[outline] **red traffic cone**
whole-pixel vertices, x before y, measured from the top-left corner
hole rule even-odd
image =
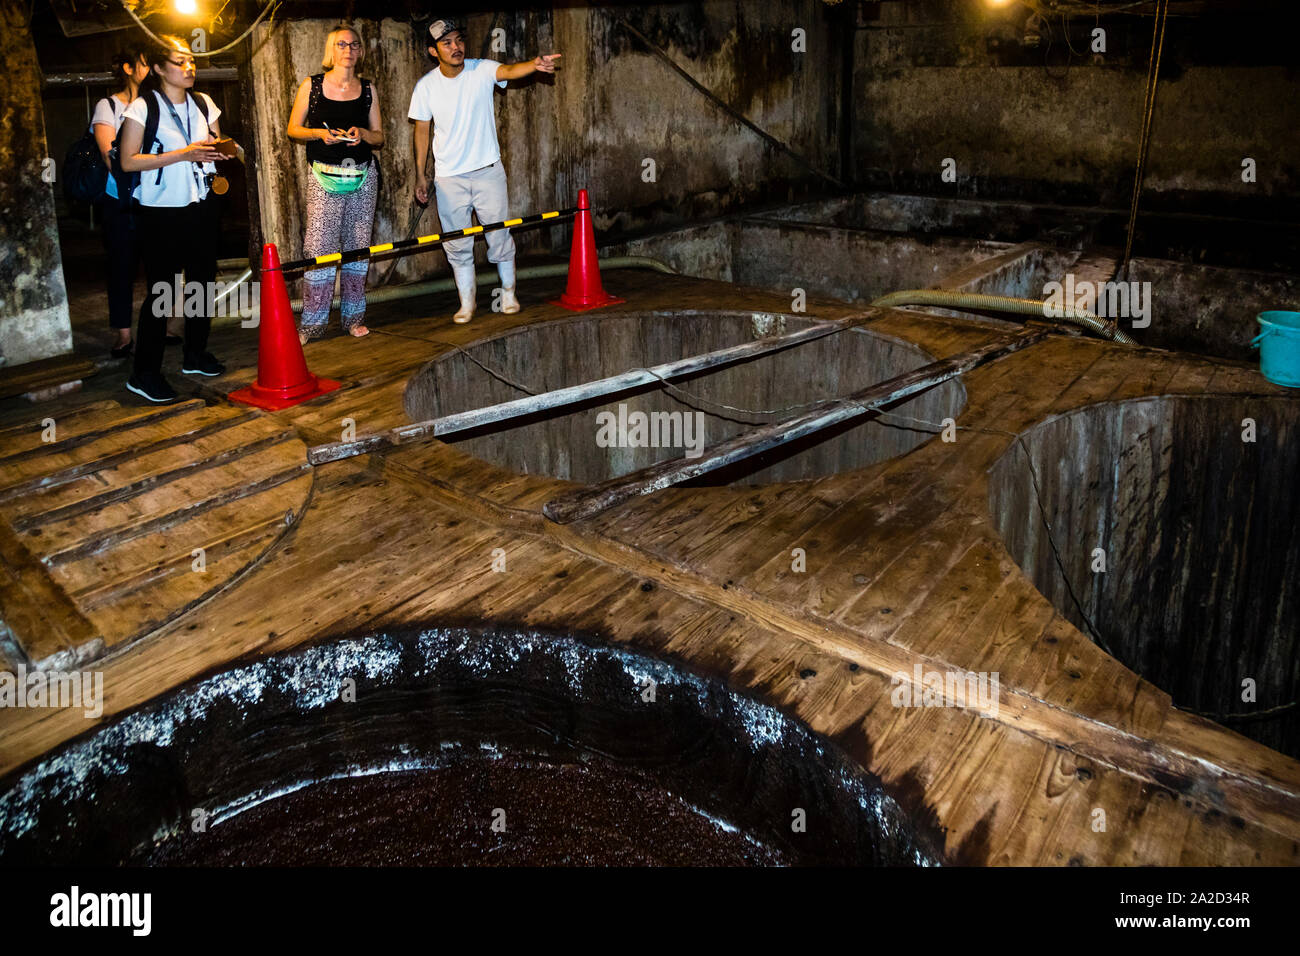
[[[559,300],[551,300],[551,304],[575,311],[584,311],[627,301],[610,295],[604,290],[600,276],[587,190],[581,189],[579,195],[571,251],[570,265],[566,290]]]
[[[308,370],[300,342],[276,246],[267,243],[263,249],[261,272],[258,373],[257,380],[251,385],[228,394],[230,400],[270,410],[279,410],[290,407],[339,388],[339,382],[318,377]]]

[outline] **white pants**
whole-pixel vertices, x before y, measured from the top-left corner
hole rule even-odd
[[[435,177],[435,195],[442,232],[449,232],[472,226],[471,212],[476,213],[480,224],[491,224],[509,219],[507,185],[503,164],[499,161],[490,166],[459,175],[447,177]],[[494,263],[513,260],[515,256],[515,244],[510,229],[502,229],[484,234],[488,249],[488,261]],[[473,236],[445,242],[443,247],[449,263],[454,268],[473,264]]]

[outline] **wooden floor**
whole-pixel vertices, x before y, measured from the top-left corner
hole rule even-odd
[[[224,403],[224,394],[255,377],[256,332],[234,329],[214,332],[213,348],[232,368],[222,379],[170,378],[207,407],[145,408],[121,388],[125,370],[104,370],[77,393],[39,406],[12,399],[0,404],[0,532],[8,577],[0,584],[0,605],[27,663],[92,660],[104,674],[104,720],[228,662],[327,637],[424,623],[501,623],[587,632],[673,657],[796,715],[880,777],[914,817],[940,830],[951,862],[1024,865],[1289,864],[1300,862],[1300,763],[1172,706],[1168,696],[1109,657],[1057,613],[1011,561],[988,517],[987,472],[1018,432],[1049,416],[1092,403],[1157,394],[1284,394],[1246,366],[1062,335],[964,376],[967,399],[956,442],[929,441],[907,455],[853,472],[778,486],[668,489],[569,526],[546,521],[540,506],[570,483],[508,473],[437,441],[308,469],[304,446],[340,440],[350,420],[358,435],[404,424],[403,390],[415,371],[447,350],[524,324],[566,321],[571,315],[543,303],[561,284],[538,282],[517,317],[487,314],[466,327],[449,323],[450,293],[374,311],[370,337],[330,337],[306,349],[313,372],[344,382],[340,390],[283,413],[255,413]],[[620,270],[604,277],[630,310],[721,308],[788,311],[790,299],[699,280]],[[892,707],[891,677],[922,669],[999,672],[1001,688],[996,717],[957,707]],[[80,711],[0,710],[0,773],[11,770],[92,726]],[[895,309],[866,320],[873,331],[914,343],[939,358],[988,342],[1005,330]],[[856,310],[814,302],[808,313],[829,320]],[[57,444],[42,443],[41,421],[58,422]],[[791,570],[796,547],[806,552],[806,572]],[[506,572],[491,571],[496,548],[506,552]],[[198,548],[205,548],[207,571],[190,568]]]

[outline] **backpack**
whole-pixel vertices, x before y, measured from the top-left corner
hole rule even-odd
[[[82,202],[94,202],[104,197],[109,169],[105,166],[91,125],[68,149],[63,160],[62,179],[65,198],[71,203]]]
[[[120,161],[122,128],[118,133],[110,150],[111,172],[115,179],[119,203],[128,208],[135,203],[134,194],[142,179],[140,171],[128,172],[122,169]],[[140,149],[141,153],[161,153],[161,143],[157,138],[161,112],[154,90],[145,95],[146,117]],[[194,96],[187,90],[187,109],[189,100],[195,101],[209,126],[211,121],[204,98]],[[156,184],[162,182],[163,166],[157,170]]]

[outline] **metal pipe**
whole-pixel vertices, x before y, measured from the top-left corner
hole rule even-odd
[[[105,72],[48,74],[43,76],[42,81],[45,87],[54,88],[83,85],[120,87],[122,80],[121,76],[105,70]],[[196,82],[237,82],[239,72],[237,68],[204,68],[196,71]]]
[[[990,311],[1030,316],[1040,319],[1053,318],[1046,310],[1048,305],[1045,301],[983,294],[928,289],[898,291],[876,299],[870,304],[875,307],[896,307],[906,305],[928,305],[960,310]],[[1070,307],[1065,309],[1059,320],[1079,326],[1118,343],[1133,345],[1137,343],[1121,331],[1116,323],[1104,320],[1087,310]]]

